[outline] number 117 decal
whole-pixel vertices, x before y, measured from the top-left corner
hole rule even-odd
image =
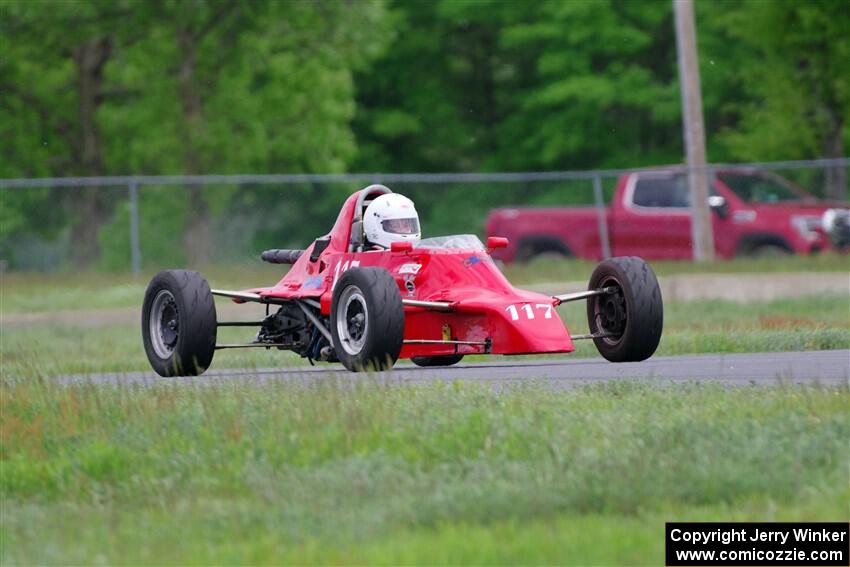
[[[540,303],[532,305],[533,304],[510,305],[504,310],[510,313],[512,321],[520,319],[520,315],[523,311],[526,319],[531,320],[535,319],[535,307],[538,311],[543,310],[543,318],[548,319],[552,319],[553,306],[550,304],[541,304]]]

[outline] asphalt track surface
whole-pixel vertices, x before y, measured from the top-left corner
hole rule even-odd
[[[659,384],[710,383],[733,386],[817,385],[828,386],[847,386],[850,379],[850,350],[676,356],[672,357],[654,357],[644,362],[612,364],[602,359],[578,359],[562,358],[545,360],[499,357],[490,362],[462,364],[444,368],[421,368],[402,362],[391,371],[370,375],[349,372],[338,364],[319,364],[315,366],[256,369],[212,369],[201,376],[189,378],[162,378],[152,372],[138,372],[65,376],[58,379],[65,383],[91,383],[115,385],[149,385],[160,383],[216,384],[245,382],[261,384],[276,381],[307,383],[329,377],[349,381],[377,379],[402,385],[460,381],[498,386],[534,381],[541,382],[558,390],[598,383],[618,381],[639,381]]]

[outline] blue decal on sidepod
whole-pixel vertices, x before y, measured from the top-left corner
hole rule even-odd
[[[477,264],[482,262],[482,261],[479,257],[475,256],[470,256],[469,258],[465,259],[463,263],[465,267],[469,268]]]

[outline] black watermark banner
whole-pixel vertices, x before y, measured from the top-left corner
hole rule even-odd
[[[667,567],[686,566],[817,566],[850,566],[850,531],[847,523],[810,522],[806,523],[667,523],[665,537],[665,559]]]

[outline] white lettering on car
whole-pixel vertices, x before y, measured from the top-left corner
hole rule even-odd
[[[526,319],[531,320],[535,319],[535,314],[534,309],[543,310],[543,319],[552,319],[553,306],[550,304],[538,304],[533,305],[529,304],[525,304],[519,305],[513,304],[506,307],[505,311],[509,312],[511,316],[511,319],[515,321],[520,319],[520,309],[525,312]]]
[[[335,267],[334,272],[334,278],[333,283],[331,289],[333,290],[341,273],[343,273],[351,268],[355,268],[360,266],[360,260],[348,260],[343,263],[342,261],[338,261]]]

